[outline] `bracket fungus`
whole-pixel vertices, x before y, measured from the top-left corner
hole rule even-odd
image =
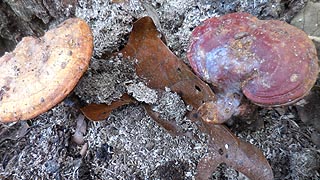
[[[264,107],[274,107],[293,104],[305,96],[315,83],[319,70],[317,55],[315,46],[305,33],[301,30],[284,22],[276,20],[260,20],[250,14],[244,13],[233,13],[218,17],[214,17],[207,20],[201,25],[195,28],[192,34],[191,41],[187,56],[191,66],[197,75],[198,75],[205,81],[211,84],[216,94],[217,100],[205,103],[198,109],[204,120],[216,123],[223,123],[234,115],[241,114],[241,102],[245,97],[255,104]]]
[[[78,18],[72,18],[65,21],[56,28],[46,32],[44,36],[39,38],[27,37],[23,38],[21,42],[17,45],[14,51],[6,54],[0,58],[0,67],[1,71],[0,78],[0,122],[10,122],[20,120],[26,120],[34,117],[48,110],[64,99],[73,89],[82,75],[88,67],[92,55],[93,47],[93,37],[90,29],[86,22]]]

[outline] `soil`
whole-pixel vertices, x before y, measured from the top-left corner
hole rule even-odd
[[[51,110],[31,120],[0,125],[0,179],[142,179],[194,179],[196,172],[196,165],[207,149],[206,136],[200,133],[196,125],[184,116],[188,108],[177,94],[164,87],[161,91],[148,88],[136,75],[133,65],[123,60],[121,55],[114,57],[110,56],[121,49],[126,43],[134,21],[144,16],[151,16],[171,51],[187,64],[186,52],[190,35],[194,27],[207,18],[233,12],[242,11],[251,13],[261,19],[278,19],[283,20],[305,30],[309,35],[316,36],[319,29],[298,22],[315,22],[313,18],[318,17],[305,8],[319,8],[311,11],[317,13],[320,9],[320,2],[295,0],[287,1],[271,0],[251,1],[237,0],[233,1],[157,0],[148,1],[130,0],[112,0],[108,1],[98,0],[79,0],[75,8],[75,16],[82,18],[91,26],[94,36],[94,53],[90,67],[70,96]],[[259,108],[256,121],[231,120],[227,125],[240,138],[260,148],[272,167],[275,180],[290,179],[298,180],[307,179],[320,179],[320,154],[319,101],[312,100],[319,97],[319,80],[312,93],[304,101],[300,101],[299,105],[272,109]],[[79,100],[83,103],[109,103],[118,100],[125,91],[137,99],[138,103],[123,106],[114,110],[105,121],[94,122],[84,118],[79,110]],[[156,104],[153,110],[160,113],[163,119],[172,119],[188,133],[199,134],[199,141],[183,136],[173,136],[151,118],[142,106],[143,102]],[[221,164],[211,179],[247,179],[244,175],[225,165]]]

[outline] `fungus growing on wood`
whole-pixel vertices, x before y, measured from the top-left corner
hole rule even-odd
[[[217,100],[213,102],[205,103],[199,110],[205,120],[216,123],[223,123],[234,115],[240,114],[240,108],[243,95],[255,104],[265,107],[274,107],[293,104],[305,96],[315,83],[319,70],[317,55],[315,47],[313,43],[303,31],[284,22],[276,20],[260,20],[250,14],[244,13],[233,13],[218,17],[214,17],[207,20],[193,31],[187,56],[194,71],[198,75],[204,80],[212,85],[216,93]]]
[[[88,67],[91,58],[93,47],[93,37],[89,26],[82,20],[78,18],[73,18],[67,20],[54,29],[47,31],[44,36],[39,38],[27,37],[23,38],[21,42],[17,45],[14,51],[6,54],[0,58],[0,67],[1,71],[0,78],[0,122],[10,122],[20,120],[26,120],[34,117],[48,110],[64,99],[72,90]]]

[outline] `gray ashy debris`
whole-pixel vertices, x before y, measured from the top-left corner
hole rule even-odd
[[[127,85],[127,89],[128,93],[132,95],[135,99],[141,102],[144,102],[152,106],[152,110],[158,113],[159,113],[161,119],[167,120],[180,121],[183,119],[185,114],[187,110],[187,108],[180,96],[176,93],[175,92],[171,92],[170,88],[165,87],[165,90],[155,90],[148,87],[142,82],[138,82],[137,84],[131,84]]]
[[[125,36],[128,35],[131,30],[133,21],[143,10],[140,1],[136,0],[130,0],[127,4],[117,3],[112,3],[112,1],[96,0],[92,1],[84,0],[79,0],[78,2],[79,6],[76,10],[76,16],[82,18],[90,25],[93,32],[94,38],[94,56],[101,57],[102,54],[109,53],[116,51],[126,42]]]
[[[158,95],[157,91],[148,87],[142,82],[137,82],[139,83],[131,83],[126,86],[126,87],[128,94],[135,98],[137,100],[141,102],[144,102],[148,104],[152,104],[156,103],[158,99]]]
[[[88,103],[104,103],[109,104],[114,101],[119,99],[126,91],[126,83],[133,81],[137,78],[133,64],[129,60],[123,59],[121,55],[114,56],[107,59],[98,59],[92,58],[89,69],[86,73],[82,78],[75,89],[75,94],[79,96],[82,100]]]
[[[201,141],[196,141],[186,136],[172,136],[168,133],[152,119],[146,114],[142,106],[129,106],[113,112],[107,120],[102,122],[89,122],[89,131],[86,138],[89,143],[90,148],[86,157],[92,163],[91,167],[95,169],[90,175],[94,178],[103,177],[103,179],[151,179],[164,179],[168,178],[162,173],[158,173],[165,168],[167,172],[173,167],[175,163],[168,165],[168,162],[178,161],[183,164],[184,170],[178,179],[192,179],[195,173],[195,169],[197,161],[205,152],[207,147],[204,135]],[[102,161],[103,157],[97,157],[96,154],[103,146],[111,146],[113,151],[105,154],[109,157],[107,161]]]
[[[81,161],[81,159],[76,157],[79,147],[74,146],[70,141],[71,135],[75,130],[75,120],[74,122],[76,112],[71,108],[60,103],[55,107],[47,112],[35,118],[31,121],[29,121],[30,126],[29,126],[27,134],[17,140],[7,140],[0,143],[0,179],[55,179],[59,178],[64,179],[72,179],[71,174],[78,169]],[[19,127],[22,123],[18,122],[12,126]]]
[[[161,92],[159,99],[156,103],[152,105],[152,110],[159,113],[160,114],[160,118],[166,120],[175,120],[179,121],[183,119],[184,115],[186,114],[187,108],[180,96],[176,93],[175,92],[171,92],[169,88],[166,87],[165,89],[166,90]]]
[[[293,153],[290,159],[290,168],[293,174],[293,176],[298,177],[300,178],[298,179],[308,178],[312,179],[313,175],[314,172],[319,168],[320,160],[320,155],[316,150],[306,149],[302,149],[301,151]]]

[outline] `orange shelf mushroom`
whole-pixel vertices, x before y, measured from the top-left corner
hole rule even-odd
[[[51,108],[64,99],[73,89],[83,74],[87,69],[92,55],[93,47],[93,37],[90,29],[86,22],[78,18],[72,18],[65,21],[56,28],[46,32],[44,36],[39,38],[27,37],[23,38],[21,42],[17,45],[14,51],[6,54],[0,58],[0,122],[10,122],[20,120],[26,120],[35,117]]]
[[[205,103],[199,110],[205,120],[216,123],[223,123],[234,115],[241,113],[239,107],[244,96],[255,104],[265,107],[274,107],[292,104],[304,97],[309,91],[315,83],[319,70],[316,48],[312,42],[305,33],[301,30],[284,22],[276,20],[260,20],[250,14],[244,13],[232,13],[219,17],[214,17],[205,21],[203,24],[195,28],[193,32],[187,56],[194,71],[205,81],[212,84],[216,94],[217,100],[214,102]]]

